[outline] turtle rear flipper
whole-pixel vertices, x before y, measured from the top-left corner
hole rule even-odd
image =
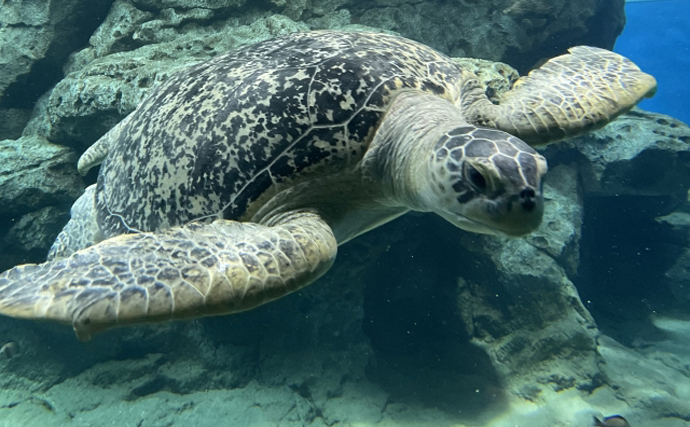
[[[157,232],[121,235],[79,251],[69,257],[37,265],[18,266],[0,275],[0,313],[13,317],[55,320],[72,325],[79,339],[86,342],[93,334],[116,326],[230,313],[246,310],[278,298],[312,282],[327,270],[335,258],[337,244],[330,228],[318,215],[307,212],[283,214],[274,220],[271,226],[220,220],[210,224],[194,223]]]
[[[79,173],[84,177],[92,168],[101,164],[108,155],[111,144],[116,144],[122,132],[126,127],[127,123],[135,116],[131,114],[124,119],[112,128],[109,132],[104,135],[87,149],[80,157],[78,161],[77,168]]]
[[[552,59],[523,77],[517,80],[513,88],[501,97],[499,105],[491,104],[475,76],[468,72],[463,85],[461,104],[463,112],[470,122],[499,129],[517,136],[532,145],[544,144],[584,133],[602,127],[619,115],[629,110],[645,97],[652,97],[656,90],[656,79],[643,72],[627,58],[604,49],[584,46],[569,48],[569,53]]]
[[[103,236],[97,224],[95,204],[96,183],[87,188],[80,198],[72,205],[70,212],[70,220],[59,234],[51,247],[47,256],[48,261],[69,256],[75,252],[90,246],[103,240]]]

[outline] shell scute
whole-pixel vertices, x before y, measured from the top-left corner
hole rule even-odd
[[[102,165],[97,192],[98,223],[107,237],[134,230],[149,231],[199,220],[211,220],[217,218],[246,219],[259,209],[262,195],[274,194],[282,188],[352,166],[362,157],[378,124],[394,96],[402,90],[426,91],[451,100],[457,99],[460,72],[456,64],[432,49],[408,40],[384,34],[360,33],[313,32],[292,34],[227,53],[175,75],[156,89],[132,114]]]

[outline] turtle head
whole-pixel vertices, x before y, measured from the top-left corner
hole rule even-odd
[[[541,223],[543,212],[542,177],[547,171],[547,161],[523,141],[502,131],[466,125],[445,133],[436,144],[428,160],[426,183],[419,194],[425,206],[458,227],[470,231],[487,234],[518,236],[526,234],[536,229]]]

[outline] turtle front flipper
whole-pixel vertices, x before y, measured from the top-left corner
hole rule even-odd
[[[88,341],[93,334],[116,326],[231,313],[246,310],[283,296],[314,281],[330,267],[336,255],[337,243],[329,226],[316,214],[309,212],[293,212],[276,217],[267,225],[218,220],[212,223],[194,223],[153,233],[120,235],[79,251],[69,257],[37,265],[20,265],[0,275],[0,313],[14,317],[52,320],[72,324],[79,340]]]
[[[569,53],[552,59],[518,80],[510,91],[503,94],[498,106],[490,102],[476,77],[468,72],[463,83],[461,105],[465,117],[474,124],[497,128],[517,136],[532,145],[544,144],[584,133],[602,127],[619,115],[629,110],[645,97],[652,97],[656,90],[656,79],[643,72],[629,59],[608,50],[584,46],[570,48]]]

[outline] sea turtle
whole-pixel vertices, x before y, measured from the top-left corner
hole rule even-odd
[[[159,86],[133,112],[85,152],[78,165],[82,173],[102,161],[98,179],[73,206],[71,218],[43,264],[20,265],[0,275],[0,313],[10,316],[70,322],[79,338],[87,341],[94,333],[120,325],[222,314],[246,310],[287,294],[316,280],[333,264],[338,245],[411,210],[435,212],[465,231],[521,236],[539,227],[543,210],[541,178],[547,172],[546,160],[528,145],[549,142],[600,127],[653,92],[656,82],[627,59],[603,49],[577,46],[521,79],[496,105],[489,101],[476,76],[436,50],[405,38],[377,33],[322,31],[290,34],[233,51],[178,73]]]

